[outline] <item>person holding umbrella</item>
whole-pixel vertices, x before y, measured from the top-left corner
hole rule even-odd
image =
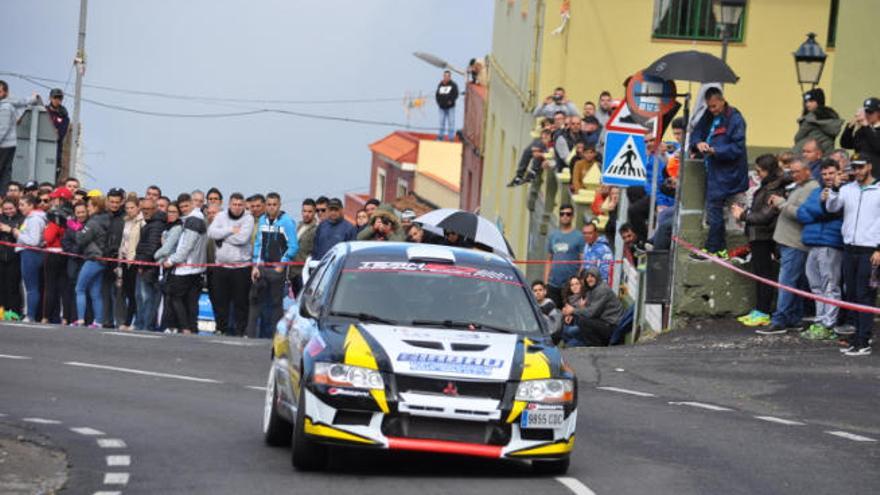
[[[736,197],[748,189],[748,166],[746,152],[746,123],[740,112],[725,101],[722,91],[718,88],[712,87],[705,92],[707,110],[695,127],[691,141],[692,145],[690,151],[694,158],[703,158],[707,169],[706,176],[706,213],[709,230],[704,250],[722,258],[727,258],[724,206],[733,202]],[[708,259],[693,254],[694,259],[704,260]]]

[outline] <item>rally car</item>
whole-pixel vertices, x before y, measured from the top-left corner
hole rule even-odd
[[[266,392],[262,427],[266,443],[275,446],[292,445],[292,464],[300,471],[325,468],[330,447],[336,445],[497,458],[530,460],[535,471],[543,473],[565,473],[574,443],[577,412],[577,380],[552,340],[527,283],[509,259],[481,251],[423,244],[356,242],[338,245],[314,268],[300,298],[277,325]]]

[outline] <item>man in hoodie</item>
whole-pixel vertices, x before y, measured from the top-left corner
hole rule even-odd
[[[443,141],[444,133],[448,133],[448,141],[454,141],[455,125],[455,107],[456,101],[459,95],[459,90],[456,84],[452,79],[450,70],[445,70],[441,81],[438,85],[435,95],[440,114],[440,124],[436,140]]]
[[[319,260],[334,246],[338,243],[352,241],[358,237],[357,229],[349,222],[344,219],[342,213],[342,202],[337,198],[328,199],[326,217],[317,227],[312,255],[313,260]],[[368,228],[361,232],[362,233],[372,230]]]
[[[880,264],[880,187],[872,174],[871,163],[858,158],[850,163],[855,175],[856,180],[841,186],[839,181],[823,195],[828,212],[844,212],[842,231],[844,246],[843,275],[846,290],[843,297],[846,301],[869,306],[876,306],[877,294],[877,287],[871,283],[872,274]],[[871,354],[871,347],[870,343],[875,316],[871,313],[855,312],[856,333],[848,339],[849,346],[841,351],[847,356],[866,356]]]
[[[12,169],[17,141],[17,134],[16,130],[18,117],[18,110],[38,103],[38,98],[36,92],[30,100],[13,101],[8,98],[9,88],[7,82],[0,79],[0,197],[5,197],[7,186],[11,179]]]
[[[810,140],[815,140],[823,156],[833,151],[835,141],[842,128],[844,122],[833,108],[825,106],[825,94],[821,88],[815,88],[804,94],[804,106],[802,116],[797,120],[799,127],[794,139],[795,143],[794,152],[798,153],[803,151],[804,145]]]
[[[779,213],[773,237],[779,248],[780,256],[780,267],[778,282],[782,285],[795,288],[804,273],[808,249],[802,242],[802,226],[797,217],[798,208],[806,201],[814,189],[818,188],[818,183],[813,179],[809,167],[799,158],[791,162],[790,167],[791,176],[794,182],[786,198],[778,195],[771,195],[768,201]],[[771,326],[758,329],[756,333],[763,335],[783,334],[791,330],[801,331],[801,322],[803,314],[803,299],[786,290],[779,290],[777,296],[776,311],[771,315]]]
[[[136,304],[137,308],[134,328],[144,330],[155,331],[158,308],[161,298],[158,276],[158,268],[154,266],[139,265],[137,269],[136,284]],[[164,212],[158,210],[155,199],[146,198],[140,201],[140,209],[144,219],[144,224],[141,228],[139,239],[135,251],[135,260],[153,262],[156,251],[162,246],[161,237],[166,225],[166,216]]]
[[[208,237],[214,241],[216,246],[215,261],[220,264],[237,264],[248,263],[251,259],[250,239],[254,228],[253,217],[246,211],[244,196],[236,191],[230,195],[228,209],[217,214],[208,228]],[[230,305],[234,306],[234,336],[244,336],[248,320],[248,299],[251,283],[251,268],[244,266],[220,266],[211,268],[211,280],[214,297],[214,313],[217,331],[224,334],[229,328]]]
[[[583,308],[577,309],[567,303],[561,311],[564,316],[573,315],[577,325],[575,330],[570,330],[562,336],[564,342],[569,346],[608,346],[614,331],[623,313],[623,307],[615,293],[601,277],[598,269],[594,267],[588,270],[584,279],[586,288],[585,296],[586,304]]]
[[[192,198],[189,194],[184,193],[179,195],[177,200],[183,223],[183,230],[174,253],[165,260],[164,267],[167,269],[179,264],[186,265],[174,268],[174,275],[169,284],[168,292],[171,308],[183,334],[198,332],[198,305],[202,287],[202,275],[207,269],[203,266],[206,262],[207,226],[202,212],[199,208],[195,208]]]
[[[602,280],[609,281],[609,271],[613,258],[613,253],[606,238],[599,234],[597,224],[590,222],[584,225],[582,229],[582,234],[584,239],[583,264],[583,269],[585,273],[591,268],[596,268],[599,270]]]
[[[706,176],[706,203],[705,207],[709,231],[704,249],[723,258],[727,257],[724,211],[725,205],[737,195],[748,190],[748,165],[746,151],[746,122],[738,110],[727,103],[720,89],[711,86],[705,93],[707,109],[694,129],[691,139],[691,152],[704,160],[707,169]]]
[[[802,242],[809,248],[806,264],[806,273],[810,288],[813,294],[836,300],[841,299],[841,266],[843,258],[842,213],[829,213],[825,207],[825,202],[822,198],[838,179],[839,167],[836,161],[825,159],[821,166],[821,176],[824,186],[815,188],[797,210],[797,219],[803,225]],[[835,337],[833,329],[838,319],[838,307],[816,300],[816,321],[802,335],[806,338],[817,340],[830,339]]]
[[[841,148],[852,149],[858,154],[860,158],[872,164],[872,173],[875,178],[880,178],[880,97],[870,97],[864,101],[863,108],[858,111],[854,117],[845,127],[840,139]]]
[[[254,245],[252,260],[256,263],[251,272],[252,281],[256,284],[256,299],[269,305],[260,317],[261,321],[259,337],[271,338],[276,322],[282,317],[284,292],[285,266],[273,264],[292,261],[299,249],[296,233],[296,222],[281,209],[281,198],[278,193],[272,192],[266,195],[266,213],[260,218]],[[256,315],[249,315],[249,331],[256,331]],[[255,309],[251,304],[251,313]]]

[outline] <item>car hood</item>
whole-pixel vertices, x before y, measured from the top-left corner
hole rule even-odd
[[[397,326],[373,324],[360,324],[361,328],[371,336],[383,349],[394,373],[417,376],[441,378],[453,378],[496,381],[505,381],[509,378],[519,335],[489,332]]]

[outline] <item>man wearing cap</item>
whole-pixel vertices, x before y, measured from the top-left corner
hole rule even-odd
[[[846,125],[840,139],[840,143],[843,148],[854,149],[861,159],[865,160],[872,165],[872,173],[874,177],[880,178],[880,97],[870,97],[864,101],[863,108],[859,110],[851,121]]]
[[[13,164],[17,142],[17,134],[16,130],[18,118],[18,110],[38,103],[38,97],[35,92],[30,100],[23,100],[13,101],[8,98],[9,88],[7,82],[0,79],[0,197],[4,197],[11,178]]]
[[[315,240],[312,255],[313,259],[319,260],[334,246],[339,243],[355,240],[358,234],[356,227],[342,217],[342,202],[337,198],[328,199],[327,207],[328,209],[326,219],[319,224],[315,234]]]
[[[857,180],[841,186],[838,180],[835,186],[822,194],[828,212],[838,212],[843,210],[843,222],[842,231],[844,246],[843,268],[844,288],[843,298],[847,301],[868,306],[875,306],[878,288],[871,283],[872,274],[880,264],[880,189],[876,179],[872,174],[871,164],[865,160],[859,159],[850,163]],[[865,356],[871,354],[870,340],[872,336],[874,314],[854,311],[856,333],[848,338],[848,346],[841,351],[847,356]]]
[[[814,140],[824,156],[833,150],[836,137],[840,132],[844,122],[834,109],[825,105],[825,94],[821,88],[816,88],[804,94],[803,111],[802,116],[797,120],[799,127],[794,139],[795,144],[794,153],[800,153],[808,141]]]
[[[64,93],[60,88],[55,88],[50,91],[50,103],[45,107],[58,135],[56,159],[56,172],[61,170],[62,162],[62,153],[64,140],[68,131],[70,121],[68,111],[62,104]]]
[[[414,210],[410,209],[406,209],[401,212],[400,221],[401,219],[401,230],[404,232],[408,232],[409,228],[412,224],[417,215]]]

